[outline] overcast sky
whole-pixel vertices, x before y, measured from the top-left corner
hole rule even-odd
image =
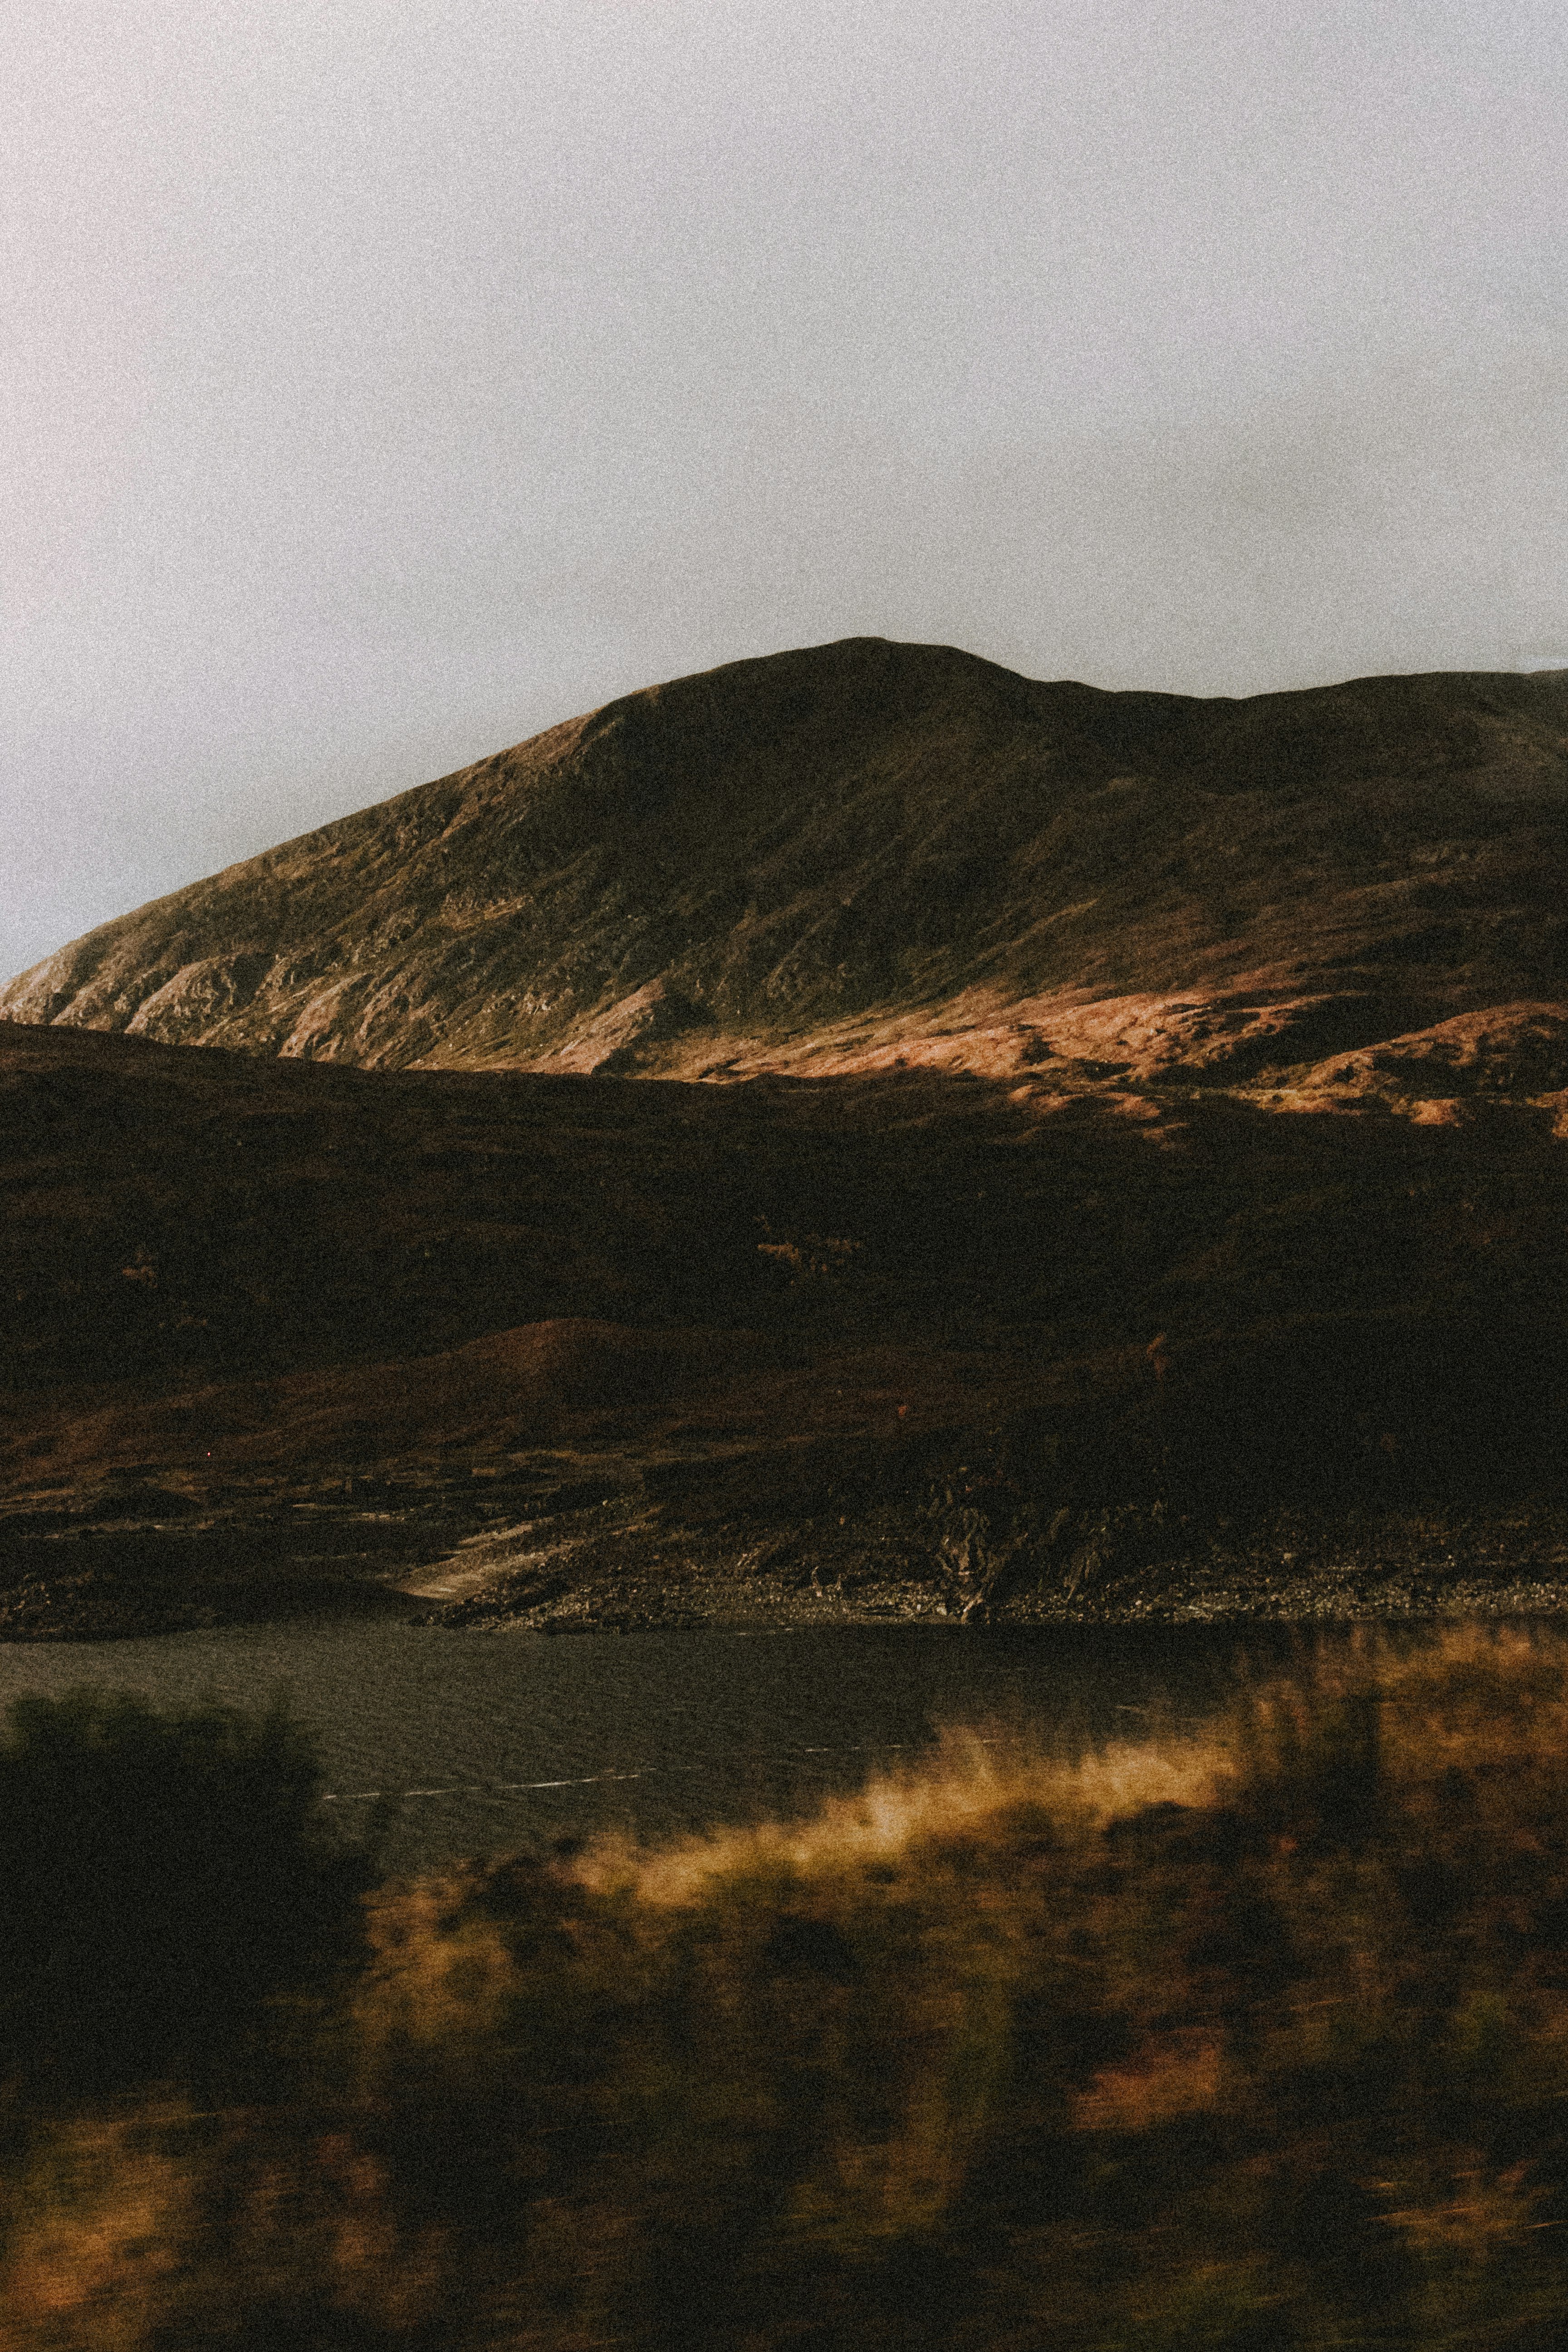
[[[1568,649],[1568,15],[1555,0],[10,0],[0,38],[4,285],[0,973],[147,898],[642,685],[736,657],[861,632],[960,645],[1036,676],[1233,695],[1387,670],[1517,667]]]

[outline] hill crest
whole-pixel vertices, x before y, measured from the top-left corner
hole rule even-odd
[[[1527,1074],[1537,1095],[1567,1084],[1568,926],[1560,894],[1568,828],[1568,677],[1443,673],[1217,701],[1036,682],[958,650],[858,638],[728,666],[640,691],[103,924],[0,989],[0,1016],[373,1067],[516,1068],[719,1078],[927,1065],[1015,1076],[1034,1089],[1218,1083],[1325,1098],[1441,1081],[1454,1100]]]

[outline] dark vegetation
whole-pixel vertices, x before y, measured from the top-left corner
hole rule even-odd
[[[235,1859],[206,1953],[231,1991],[236,2047],[273,2051],[271,2084],[213,2075],[209,2046],[147,2035],[122,2011],[111,2099],[68,2089],[16,2026],[16,1945],[5,1959],[5,2343],[21,2352],[184,2352],[195,2345],[552,2352],[830,2352],[854,2347],[984,2352],[1553,2348],[1568,2328],[1561,2232],[1568,2224],[1568,1652],[1560,1634],[1470,1633],[1318,1651],[1279,1681],[1244,1688],[1210,1734],[1066,1764],[955,1737],[920,1767],[805,1822],[728,1832],[656,1852],[567,1846],[370,1891],[351,1969],[336,1926],[302,1980],[299,1950],[247,1986],[246,1904],[278,1885],[273,1824],[314,1887],[321,1858],[299,1806],[299,1757],[276,1733],[226,1731]],[[201,1830],[215,1781],[205,1762],[140,1852],[164,1893],[134,1915],[64,1793],[116,1738],[125,1763],[213,1754],[214,1727],[118,1717],[81,1702],[24,1720],[5,1758],[7,1820],[55,1822],[71,1871],[101,1873],[120,1936],[97,1939],[103,1974],[136,1976],[174,1900],[189,1921],[216,1889]]]
[[[1557,1321],[1568,1255],[1561,1213],[1568,1184],[1547,1120],[1506,1115],[1466,1128],[1420,1127],[1387,1116],[1283,1115],[1175,1087],[1154,1098],[1159,1131],[1090,1099],[1047,1118],[1001,1085],[932,1074],[712,1087],[663,1082],[348,1072],[0,1024],[5,1217],[5,1361],[16,1394],[133,1381],[141,1391],[430,1354],[527,1323],[582,1318],[650,1328],[752,1329],[815,1348],[909,1342],[1080,1363],[1164,1336],[1171,1394],[1226,1378],[1221,1332],[1354,1328],[1369,1402],[1402,1317],[1463,1332],[1501,1317],[1503,1330]],[[1425,1396],[1412,1401],[1411,1431],[1434,1410]]]
[[[613,1496],[653,1528],[731,1528],[736,1545],[819,1519],[847,1541],[891,1510],[916,1568],[964,1559],[997,1600],[1041,1586],[1090,1595],[1110,1566],[1269,1524],[1283,1507],[1334,1517],[1558,1507],[1568,1425],[1568,1158],[1542,1118],[1507,1109],[1455,1128],[1380,1115],[1281,1114],[1190,1087],[1154,1097],[1158,1129],[1090,1098],[1045,1118],[1002,1084],[928,1073],[726,1087],[510,1075],[353,1073],[48,1029],[5,1032],[5,1467],[10,1503],[0,1530],[11,1629],[79,1630],[131,1630],[213,1609],[320,1605],[486,1527]]]
[[[269,2084],[289,2042],[360,1954],[359,1897],[371,1879],[365,1857],[339,1847],[321,1822],[315,1757],[282,1713],[254,1719],[216,1706],[170,1717],[132,1697],[82,1689],[58,1702],[28,1696],[14,1703],[0,1760],[0,2044],[8,2084],[31,2103],[99,2099],[156,2077],[176,2075],[207,2095]]]

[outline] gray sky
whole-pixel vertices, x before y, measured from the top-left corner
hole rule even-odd
[[[1394,669],[1510,667],[1568,649],[1568,11],[1549,0],[11,0],[0,35],[3,456],[0,973],[146,898],[639,686],[735,657],[860,632],[958,644],[1037,676],[1230,694]]]

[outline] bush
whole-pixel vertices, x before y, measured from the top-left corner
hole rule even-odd
[[[0,1758],[0,2075],[26,2094],[91,2097],[161,2078],[237,2084],[279,2053],[289,2023],[322,2003],[359,1951],[362,1894],[372,1874],[363,1853],[335,1843],[320,1811],[320,1769],[301,1735],[279,1708],[256,1720],[218,1706],[161,1715],[135,1697],[82,1688],[57,1700],[29,1696],[13,1705]]]

